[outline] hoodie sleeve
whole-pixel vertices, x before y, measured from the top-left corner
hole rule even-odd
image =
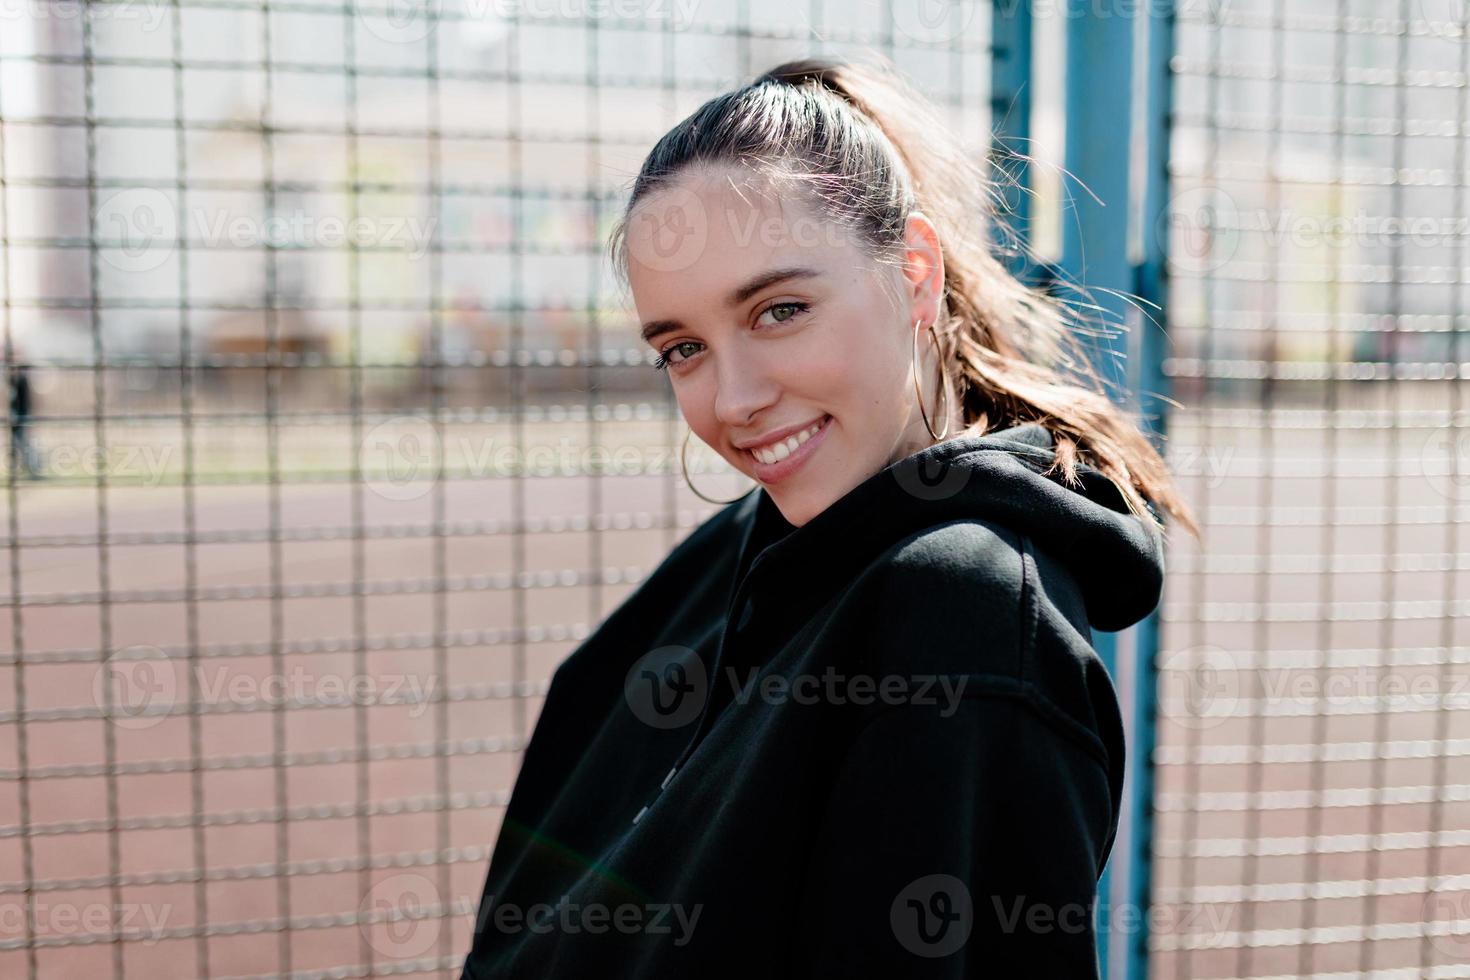
[[[1095,886],[1112,844],[1122,777],[1122,738],[1115,693],[1089,641],[1073,621],[1080,602],[1067,575],[1021,537],[972,523],[951,525],[898,551],[875,601],[869,662],[882,674],[899,673],[915,693],[925,676],[933,676],[932,701],[878,704],[850,742],[814,839],[794,937],[794,975],[1097,978]]]

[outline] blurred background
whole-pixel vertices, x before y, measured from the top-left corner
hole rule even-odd
[[[603,251],[643,155],[666,129],[708,99],[793,56],[881,52],[932,98],[1003,184],[1007,219],[1036,251],[1015,268],[1039,285],[1081,281],[1119,328],[1107,343],[1205,527],[1203,546],[1175,532],[1161,610],[1127,632],[1096,635],[1129,716],[1129,801],[1095,915],[1108,978],[1470,977],[1470,547],[1470,440],[1465,399],[1470,57],[1467,0],[879,0],[779,3],[772,0],[282,0],[0,0],[0,306],[11,411],[0,524],[0,975],[8,977],[456,977],[502,812],[551,671],[713,507],[688,492],[676,456],[685,428]],[[689,476],[706,495],[729,500],[750,484],[694,441]]]

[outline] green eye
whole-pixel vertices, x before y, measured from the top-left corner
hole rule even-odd
[[[808,311],[810,307],[809,303],[797,301],[773,303],[761,312],[761,318],[778,310],[789,310],[788,316],[774,318],[772,325],[781,325],[791,322]],[[702,346],[696,341],[683,341],[671,345],[658,354],[654,362],[655,369],[664,370],[671,365],[676,365],[690,359],[694,355],[685,353],[676,359],[670,359],[670,354],[683,348]]]
[[[671,364],[676,364],[688,359],[688,355],[684,355],[676,361],[671,361],[669,357],[670,353],[685,347],[694,346],[698,346],[696,342],[686,341],[671,345],[659,354],[655,360],[654,366],[656,370],[664,370]]]
[[[766,308],[762,315],[779,310],[787,310],[791,311],[788,316],[775,318],[775,322],[780,324],[789,322],[809,310],[809,304],[802,302],[791,301],[776,303]]]

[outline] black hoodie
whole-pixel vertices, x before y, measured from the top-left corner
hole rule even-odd
[[[795,529],[761,487],[723,508],[685,539],[556,671],[522,763],[491,860],[464,979],[569,977],[1097,977],[1095,890],[1116,833],[1124,770],[1123,732],[1115,690],[1091,644],[1091,628],[1118,630],[1146,616],[1160,599],[1164,563],[1159,533],[1132,514],[1111,482],[1084,466],[1080,490],[1041,474],[1053,460],[1051,435],[1036,423],[942,442],[886,467]]]

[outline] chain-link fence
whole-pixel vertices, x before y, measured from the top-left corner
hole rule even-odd
[[[1204,551],[1182,538],[1173,550],[1163,612],[1154,861],[1153,975],[1160,977],[1470,977],[1470,593],[1464,525],[1470,514],[1470,442],[1465,401],[1467,268],[1470,39],[1464,3],[1429,0],[1235,0],[1180,7],[1174,56],[1169,377],[1182,409],[1171,416],[1171,460],[1208,525]]]
[[[8,621],[0,661],[0,975],[331,977],[456,972],[505,800],[551,670],[711,508],[686,490],[675,457],[684,429],[604,261],[605,236],[650,143],[698,103],[791,56],[879,49],[943,107],[980,154],[992,132],[990,4],[709,2],[381,6],[235,0],[94,3],[0,1],[0,293],[13,422],[1,508]],[[1157,977],[1470,976],[1465,518],[1470,512],[1470,451],[1463,391],[1470,57],[1464,0],[1178,0],[1176,7],[1169,215],[1169,456],[1206,526],[1204,549],[1175,535],[1162,618],[1153,874],[1152,971]],[[1039,52],[1067,16],[1131,16],[1146,3],[1030,4]],[[1038,139],[1061,130],[1044,89],[1049,55],[995,113],[1026,105]],[[709,454],[693,454],[691,479],[721,499],[743,485]],[[1061,219],[1054,189],[1035,200],[1040,238]]]
[[[878,48],[935,98],[982,154],[989,125],[987,12],[980,3],[950,5],[936,18],[910,4],[727,2],[388,5],[236,0],[92,3],[0,3],[0,291],[12,391],[12,447],[3,487],[5,636],[0,681],[0,974],[19,977],[456,975],[504,805],[551,670],[711,508],[686,490],[673,457],[684,429],[606,265],[603,244],[642,156],[662,132],[704,100],[791,56]],[[736,477],[692,452],[692,476],[708,494],[727,497]]]

